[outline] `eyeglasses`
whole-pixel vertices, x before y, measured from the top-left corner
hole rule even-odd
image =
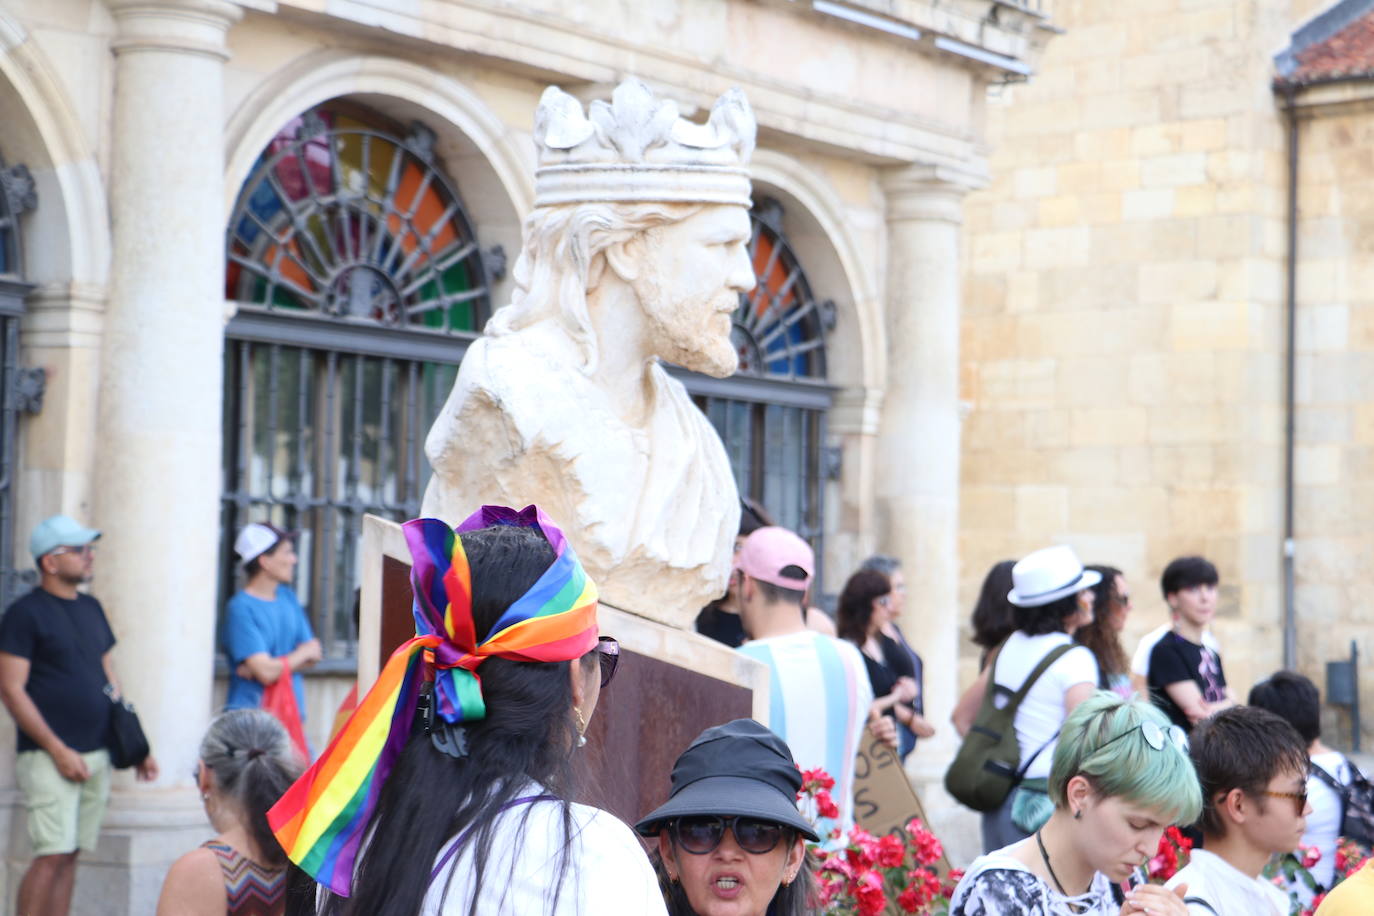
[[[1172,725],[1168,726],[1167,732],[1153,721],[1146,720],[1109,740],[1099,747],[1099,751],[1129,735],[1139,732],[1151,748],[1157,751],[1163,750],[1166,745],[1166,740],[1181,753],[1188,754],[1188,737],[1178,726]]]
[[[618,641],[613,638],[604,636],[599,638],[597,649],[599,658],[601,675],[601,688],[608,687],[613,679],[617,669],[620,653]]]
[[[726,818],[712,815],[679,818],[673,824],[672,831],[676,844],[686,852],[698,855],[709,854],[718,848],[728,827],[734,835],[736,843],[743,851],[753,854],[764,854],[770,852],[779,844],[787,828],[780,824],[738,815]]]
[[[1260,794],[1270,797],[1292,799],[1295,803],[1297,815],[1301,817],[1306,808],[1308,796],[1306,791],[1300,792],[1285,792],[1266,790],[1262,790]]]

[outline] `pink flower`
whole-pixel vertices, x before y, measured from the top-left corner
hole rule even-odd
[[[1309,870],[1319,862],[1321,858],[1321,852],[1319,848],[1315,846],[1308,846],[1300,845],[1299,850],[1302,867]]]

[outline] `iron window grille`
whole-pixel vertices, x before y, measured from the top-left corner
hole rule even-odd
[[[826,336],[835,324],[835,303],[815,296],[801,263],[783,231],[785,214],[780,202],[763,196],[750,212],[753,230],[749,251],[756,275],[755,290],[741,296],[740,307],[733,317],[732,339],[741,358],[736,375],[723,380],[675,369],[722,438],[741,494],[763,506],[778,524],[795,531],[810,542],[817,553],[817,596],[824,585],[821,564],[823,554],[825,461],[825,417],[833,399],[833,389],[826,382]]]
[[[24,309],[24,298],[33,287],[23,281],[20,216],[37,205],[36,185],[28,169],[21,163],[8,168],[0,158],[0,610],[5,609],[36,577],[32,565],[16,563],[18,549],[15,537],[15,484],[18,468],[18,444],[23,414],[36,412],[41,408],[43,373],[41,369],[26,369],[20,366],[20,324]]]
[[[366,512],[399,521],[417,516],[430,471],[423,453],[424,435],[450,392],[462,355],[489,313],[489,276],[503,267],[500,249],[483,252],[457,190],[434,152],[434,133],[416,122],[406,132],[373,111],[336,100],[293,120],[269,143],[238,196],[226,239],[226,295],[238,308],[226,331],[220,608],[242,581],[232,542],[242,524],[264,520],[299,533],[296,587],[328,660],[349,658],[356,652],[356,597],[361,519]]]

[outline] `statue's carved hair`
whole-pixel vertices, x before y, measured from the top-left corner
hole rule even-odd
[[[549,319],[560,321],[581,353],[585,375],[594,372],[600,355],[588,308],[588,291],[599,284],[606,265],[604,253],[612,246],[629,241],[637,235],[686,219],[701,210],[703,205],[680,203],[582,203],[534,208],[523,226],[523,247],[513,269],[515,288],[509,304],[495,312],[484,329],[490,337],[508,334]]]

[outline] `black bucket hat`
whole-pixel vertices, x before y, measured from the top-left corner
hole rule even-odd
[[[703,731],[677,760],[672,771],[670,800],[636,823],[635,830],[645,836],[654,836],[666,822],[685,817],[704,815],[730,816],[741,815],[791,827],[814,842],[820,839],[813,826],[800,814],[795,801],[803,779],[786,743],[766,727],[752,719],[743,718]]]

